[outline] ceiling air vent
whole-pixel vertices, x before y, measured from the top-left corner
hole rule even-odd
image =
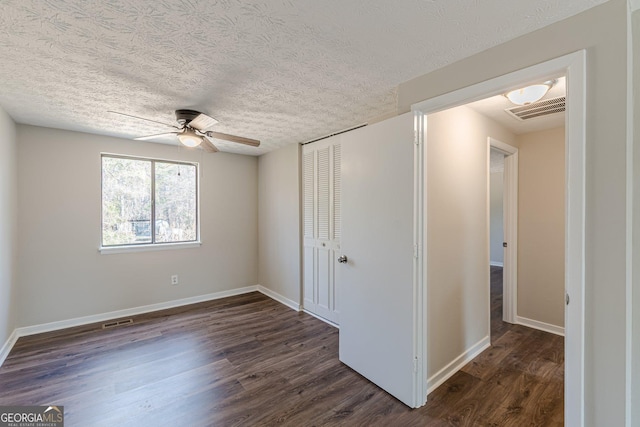
[[[545,116],[566,111],[565,110],[565,103],[566,99],[565,96],[554,98],[536,102],[528,105],[505,109],[507,113],[518,120],[523,121],[538,117]]]

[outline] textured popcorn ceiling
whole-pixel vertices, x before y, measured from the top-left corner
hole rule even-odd
[[[165,131],[164,127],[106,113],[110,109],[173,124],[173,109],[192,108],[208,113],[220,121],[213,130],[262,140],[260,149],[229,143],[216,143],[224,151],[257,155],[291,143],[306,141],[396,112],[396,88],[398,84],[604,2],[600,0],[376,0],[309,0],[291,1],[219,0],[0,0],[0,104],[17,122],[128,138]]]

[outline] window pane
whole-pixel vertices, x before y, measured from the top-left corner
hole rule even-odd
[[[108,157],[104,156],[102,160],[102,232],[103,246],[143,243],[151,243],[151,161]]]
[[[196,167],[192,165],[155,162],[155,184],[156,188],[155,199],[155,220],[156,228],[155,232],[156,242],[172,242],[195,241],[197,237],[196,216],[197,212],[196,191]]]

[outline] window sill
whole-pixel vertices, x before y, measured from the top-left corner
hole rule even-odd
[[[194,242],[168,243],[122,246],[99,247],[99,252],[104,255],[111,254],[152,251],[171,250],[183,249],[201,247],[201,241],[196,241]]]

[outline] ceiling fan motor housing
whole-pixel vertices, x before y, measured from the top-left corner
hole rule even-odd
[[[188,125],[191,121],[201,114],[200,112],[193,110],[184,109],[180,109],[175,111],[176,119],[178,123],[182,126]]]

